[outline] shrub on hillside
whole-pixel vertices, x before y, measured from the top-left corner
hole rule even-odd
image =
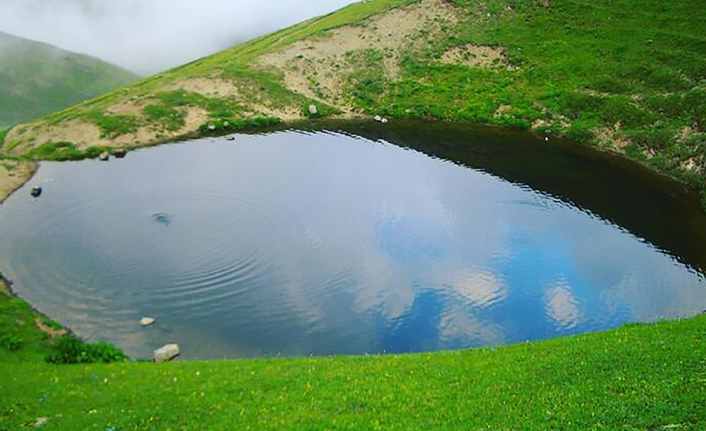
[[[105,342],[101,342],[96,344],[90,344],[72,336],[66,336],[56,340],[53,347],[54,352],[46,357],[46,362],[57,364],[76,364],[121,362],[129,359],[121,350],[114,346]]]

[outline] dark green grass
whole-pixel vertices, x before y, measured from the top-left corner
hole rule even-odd
[[[95,146],[82,150],[76,148],[74,144],[69,142],[48,142],[34,148],[23,156],[28,159],[37,160],[72,161],[98,157],[102,153],[107,152],[111,153],[115,150],[111,147],[99,146]]]
[[[81,366],[54,366],[37,363],[0,363],[0,429],[13,430],[31,427],[40,416],[50,419],[45,429],[60,430],[270,430],[374,430],[670,430],[706,430],[706,315],[691,320],[650,325],[631,325],[608,332],[520,345],[430,354],[178,363],[163,364],[135,363]]]

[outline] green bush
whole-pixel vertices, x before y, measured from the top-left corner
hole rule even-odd
[[[20,336],[9,334],[4,335],[0,336],[0,347],[13,352],[19,350],[22,346],[23,340]]]
[[[90,344],[72,336],[67,336],[55,340],[53,348],[54,352],[46,357],[46,362],[57,364],[75,364],[98,363],[106,363],[121,362],[129,359],[121,350],[114,346],[105,342],[101,342],[96,344]]]
[[[128,115],[106,115],[101,110],[97,109],[87,113],[88,120],[89,119],[101,129],[103,139],[104,138],[114,139],[122,135],[137,132],[139,125],[139,120],[137,117]]]

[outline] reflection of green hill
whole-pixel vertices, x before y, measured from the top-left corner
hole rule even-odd
[[[137,76],[130,72],[92,57],[68,52],[47,44],[32,41],[0,32],[0,127],[14,124],[32,119],[111,90],[134,80]]]
[[[435,123],[408,123],[399,121],[385,126],[376,123],[361,125],[348,122],[331,122],[330,127],[374,140],[382,140],[413,149],[500,177],[512,183],[529,185],[534,189],[575,205],[625,229],[668,252],[681,257],[689,264],[706,271],[706,215],[701,211],[698,194],[680,184],[629,160],[556,140],[544,144],[528,133],[491,127]]]

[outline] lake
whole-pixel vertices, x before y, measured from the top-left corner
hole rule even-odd
[[[635,163],[553,139],[547,142],[531,134],[486,127],[398,122],[386,125],[363,123],[328,123],[301,129],[208,138],[136,151],[119,160],[42,164],[35,177],[0,208],[0,270],[14,282],[13,289],[40,310],[91,341],[108,339],[136,358],[149,358],[154,348],[175,342],[181,345],[182,359],[420,352],[514,343],[608,329],[629,322],[644,322],[693,316],[706,310],[706,219],[694,192]],[[157,324],[143,329],[138,322],[143,315],[156,318]],[[36,200],[29,195],[32,185],[41,185],[45,192]]]

